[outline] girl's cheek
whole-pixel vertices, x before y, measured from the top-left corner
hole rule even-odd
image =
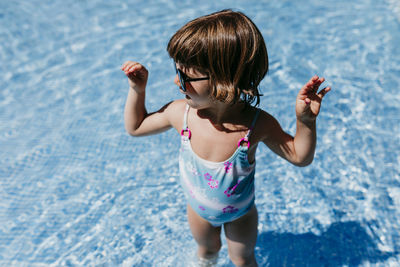
[[[190,82],[187,82],[185,85],[185,86],[187,90],[188,91],[192,92],[195,91],[192,86]]]

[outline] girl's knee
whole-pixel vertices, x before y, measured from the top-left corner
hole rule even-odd
[[[257,266],[257,263],[255,259],[254,253],[253,253],[250,255],[245,255],[247,256],[241,255],[234,255],[230,253],[229,252],[229,256],[231,260],[234,264],[236,266],[246,267],[250,267]]]
[[[204,258],[211,258],[215,256],[220,250],[222,245],[220,241],[212,244],[207,244],[207,246],[203,246],[199,245],[198,248],[198,253],[199,257]]]
[[[252,260],[238,259],[235,261],[234,261],[231,259],[235,266],[246,267],[256,267],[258,266],[255,260]]]

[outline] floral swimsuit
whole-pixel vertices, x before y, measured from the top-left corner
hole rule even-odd
[[[195,212],[215,226],[219,226],[225,223],[233,221],[247,213],[254,206],[254,185],[255,163],[249,164],[247,154],[249,146],[249,137],[258,117],[260,110],[258,109],[251,126],[245,137],[239,140],[238,147],[232,156],[224,162],[213,162],[203,159],[196,155],[192,149],[190,141],[191,135],[190,129],[187,126],[187,115],[190,107],[186,105],[186,111],[184,115],[184,123],[181,135],[181,146],[179,158],[180,177],[182,186],[187,197],[189,205]],[[242,145],[243,142],[247,142],[247,146]]]

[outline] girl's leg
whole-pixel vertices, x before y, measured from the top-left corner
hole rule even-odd
[[[232,222],[224,224],[225,233],[227,240],[229,256],[233,263],[237,266],[257,266],[257,264],[254,253],[254,248],[256,244],[257,236],[258,214],[256,207],[254,206],[247,214],[236,220]]]
[[[201,217],[187,204],[187,211],[188,219],[190,227],[192,234],[198,245],[198,254],[199,258],[207,259],[211,259],[216,257],[221,247],[221,241],[220,237],[221,231],[221,227],[216,227],[212,226],[209,222]]]

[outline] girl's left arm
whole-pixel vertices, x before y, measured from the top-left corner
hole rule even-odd
[[[322,100],[325,94],[331,90],[331,88],[327,87],[318,92],[318,89],[325,79],[314,76],[301,88],[296,99],[296,108],[297,124],[296,133],[294,137],[284,132],[277,121],[271,116],[267,117],[267,121],[264,124],[266,136],[262,141],[274,152],[295,165],[300,166],[307,166],[313,161],[316,144],[316,119],[319,113]]]
[[[294,148],[299,159],[301,159],[303,165],[308,165],[313,161],[316,144],[316,119],[320,110],[322,100],[326,93],[330,91],[331,87],[326,87],[318,92],[319,86],[326,80],[322,77],[320,78],[315,75],[302,87],[298,94],[296,101],[296,109],[297,123],[296,134],[294,138]]]

